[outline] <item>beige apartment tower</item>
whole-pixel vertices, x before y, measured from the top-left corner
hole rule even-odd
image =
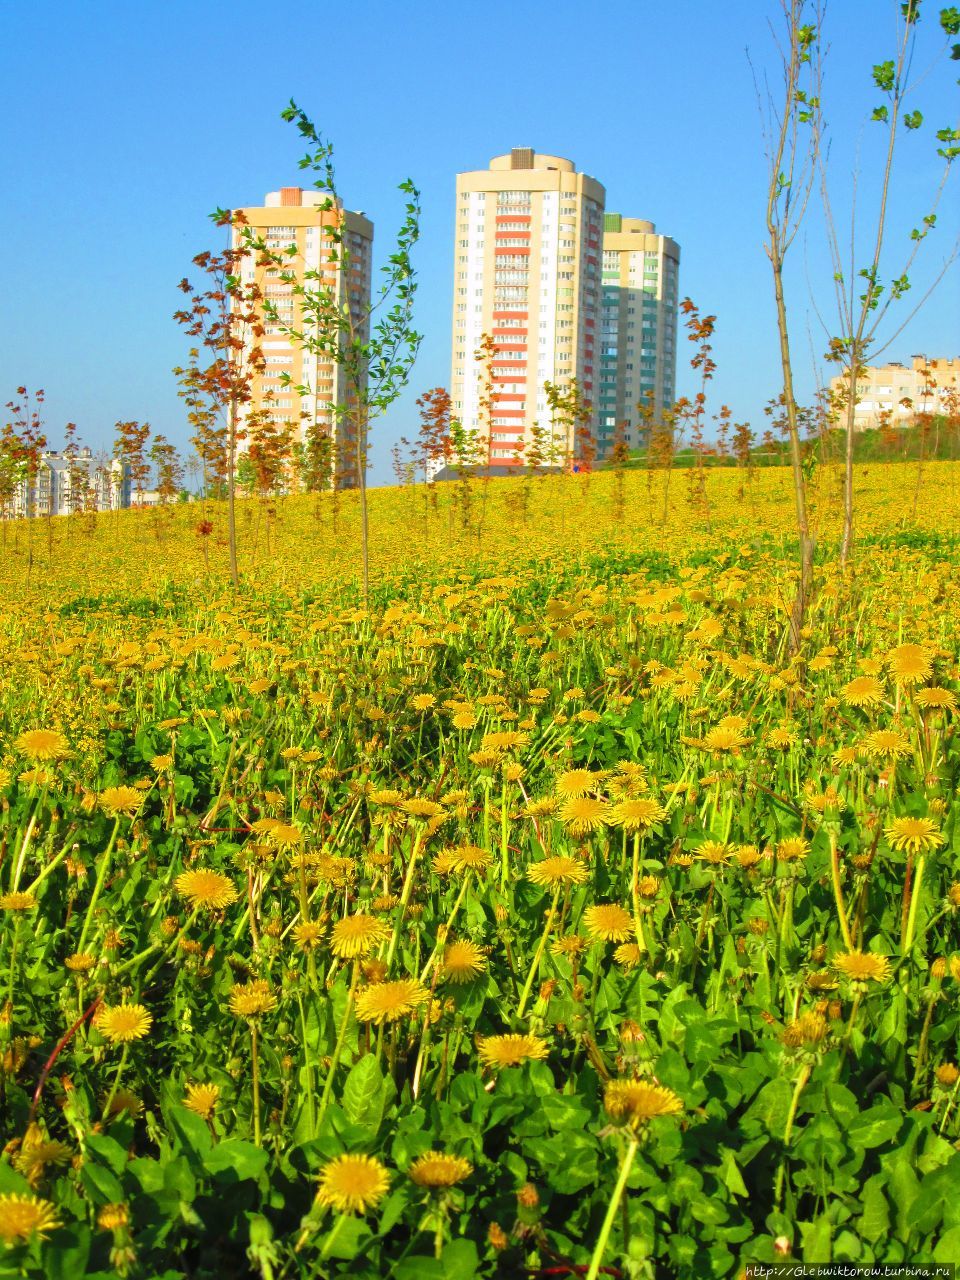
[[[856,430],[876,429],[885,423],[893,427],[909,425],[917,415],[945,413],[960,400],[960,358],[930,358],[920,355],[913,355],[910,367],[896,361],[884,365],[863,367],[857,380],[857,399],[854,424]],[[848,383],[845,375],[838,375],[830,380],[831,398],[845,398]]]
[[[604,218],[602,344],[598,410],[598,447],[601,458],[610,452],[618,427],[630,448],[640,444],[638,404],[651,405],[656,423],[675,400],[680,247],[674,240],[656,233],[654,223],[607,212]]]
[[[290,427],[301,441],[315,425],[332,439],[337,483],[348,486],[356,482],[354,427],[351,414],[338,415],[334,406],[350,405],[351,393],[340,367],[328,353],[316,355],[300,347],[285,330],[306,327],[293,283],[282,280],[283,273],[293,273],[301,285],[335,289],[338,302],[348,305],[359,332],[363,333],[370,299],[373,223],[360,212],[322,208],[328,197],[322,192],[289,186],[266,195],[263,206],[241,209],[251,229],[264,239],[269,250],[284,257],[283,266],[257,266],[252,255],[243,265],[244,284],[257,283],[276,309],[278,321],[266,321],[262,347],[265,363],[263,374],[257,377],[247,412],[267,410],[278,425]],[[323,227],[334,225],[338,216],[349,261],[346,273],[328,259],[333,244]],[[309,271],[320,272],[320,282],[304,278]],[[297,253],[286,254],[291,245]]]
[[[564,387],[575,377],[585,398],[595,404],[599,369],[600,279],[605,189],[598,181],[576,170],[572,161],[519,147],[492,160],[488,169],[457,174],[452,359],[452,411],[467,430],[481,433],[482,462],[500,473],[521,467],[537,426],[549,440],[554,430],[544,390],[545,381]],[[475,357],[484,335],[490,335],[496,347],[490,410],[485,410],[484,374]],[[596,413],[588,425],[596,435]],[[559,445],[569,455],[569,440]]]

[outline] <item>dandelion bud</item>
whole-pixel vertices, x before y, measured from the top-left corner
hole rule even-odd
[[[539,1207],[540,1202],[539,1195],[536,1188],[533,1184],[528,1182],[523,1185],[517,1193],[518,1204],[523,1208],[534,1209]]]
[[[938,957],[931,963],[930,970],[931,977],[937,980],[941,980],[946,976],[947,970],[947,963],[944,957]]]
[[[495,904],[495,916],[498,923],[502,924],[506,922],[509,914],[507,908],[501,904]]]
[[[179,922],[176,916],[168,916],[161,922],[161,933],[166,937],[171,937],[176,933],[179,927]]]
[[[640,1026],[634,1020],[626,1020],[620,1024],[619,1033],[620,1039],[623,1044],[638,1043],[645,1041],[645,1036]]]
[[[949,972],[952,979],[956,981],[960,981],[960,956],[955,955],[950,957],[948,964]]]
[[[495,1222],[490,1222],[488,1229],[488,1243],[497,1253],[507,1249],[509,1241],[507,1236],[501,1227]]]
[[[784,1257],[789,1256],[792,1252],[792,1245],[790,1239],[782,1235],[777,1237],[774,1242],[774,1252],[777,1256]]]
[[[556,985],[556,980],[551,979],[543,983],[540,989],[539,998],[545,1002],[550,1000]]]
[[[748,923],[748,928],[752,934],[762,937],[767,933],[769,926],[768,921],[758,917],[754,917]]]
[[[938,1084],[945,1088],[951,1088],[960,1078],[960,1071],[957,1066],[951,1063],[943,1063],[936,1069],[935,1074]]]
[[[838,1020],[842,1014],[842,1003],[838,999],[830,1002],[828,1010],[829,1015],[832,1020]]]
[[[960,910],[960,882],[955,882],[950,887],[947,894],[947,900],[950,906],[954,909]]]
[[[825,944],[821,944],[812,949],[811,954],[811,959],[812,963],[819,965],[823,963],[827,953],[827,948]]]
[[[573,985],[571,993],[573,1000],[578,1003],[583,1001],[585,993],[585,989],[581,983],[579,981]]]

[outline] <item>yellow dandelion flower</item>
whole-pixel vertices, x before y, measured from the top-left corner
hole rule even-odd
[[[602,903],[589,907],[584,913],[583,920],[587,933],[596,940],[607,942],[622,942],[631,936],[633,929],[633,921],[631,915],[620,904]]]
[[[126,1044],[145,1036],[152,1026],[153,1018],[143,1005],[122,1003],[114,1006],[102,1005],[96,1014],[96,1026],[100,1033],[113,1043]]]
[[[427,823],[437,819],[444,819],[447,815],[446,811],[442,805],[428,799],[415,797],[402,803],[400,807],[408,816],[416,821]]]
[[[64,965],[69,971],[82,974],[87,972],[94,967],[95,962],[95,957],[89,953],[83,952],[75,952],[68,956],[64,961]]]
[[[718,725],[707,732],[702,741],[703,748],[714,755],[728,753],[737,754],[744,746],[748,745],[750,740],[746,737],[740,728],[734,725]]]
[[[957,707],[957,697],[952,691],[938,687],[930,687],[918,691],[915,696],[915,701],[917,705],[925,709],[943,709],[955,711]]]
[[[237,900],[238,893],[233,883],[227,876],[209,869],[196,869],[183,872],[176,879],[174,883],[177,892],[189,901],[194,908],[222,909]]]
[[[13,892],[0,896],[0,909],[12,912],[19,912],[33,909],[37,904],[37,900],[33,894],[25,892]]]
[[[451,723],[455,729],[462,730],[469,730],[475,727],[477,723],[477,718],[471,711],[459,711],[453,715]]]
[[[844,688],[841,695],[842,701],[848,705],[858,707],[870,707],[878,705],[883,701],[883,686],[879,680],[871,676],[859,676],[850,681]]]
[[[824,1041],[828,1033],[828,1026],[824,1017],[816,1012],[808,1011],[786,1025],[781,1038],[785,1046],[793,1048],[814,1048]]]
[[[366,913],[357,913],[337,921],[333,928],[331,936],[331,950],[335,956],[341,959],[352,959],[367,955],[373,948],[386,939],[388,931],[382,921]]]
[[[646,832],[666,818],[666,811],[660,803],[651,797],[636,797],[621,800],[609,811],[608,820],[613,826],[622,828],[631,833]]]
[[[883,831],[892,848],[913,854],[936,849],[947,842],[932,820],[926,817],[913,817],[903,816],[894,819]]]
[[[372,1022],[378,1025],[395,1021],[412,1012],[428,999],[429,993],[417,979],[402,979],[394,981],[375,983],[363,990],[358,996],[356,1002],[356,1016],[360,1022]]]
[[[468,940],[457,940],[450,943],[445,947],[442,960],[442,975],[445,980],[455,984],[461,984],[471,981],[486,969],[486,962],[480,947]]]
[[[551,945],[551,952],[555,955],[563,956],[572,959],[577,957],[586,950],[587,942],[585,938],[576,934],[567,934],[555,940]]]
[[[862,744],[864,750],[870,758],[893,760],[910,754],[910,743],[898,730],[887,730],[878,730],[866,736]]]
[[[295,926],[292,931],[292,936],[297,946],[304,950],[311,950],[318,945],[323,935],[323,926],[315,921],[304,921]]]
[[[655,1117],[677,1115],[683,1111],[683,1104],[679,1096],[670,1089],[644,1080],[614,1080],[607,1085],[604,1094],[604,1107],[612,1119],[624,1122],[633,1128],[645,1125]]]
[[[145,797],[140,790],[130,786],[119,786],[104,790],[97,797],[100,806],[110,817],[132,816],[140,807]]]
[[[917,644],[909,643],[898,646],[887,657],[886,666],[897,683],[903,685],[920,684],[929,678],[932,671],[932,662],[929,654],[923,646]]]
[[[135,1119],[143,1112],[144,1105],[141,1099],[131,1091],[125,1088],[118,1088],[110,1100],[107,1113],[109,1119],[119,1115],[125,1114]]]
[[[469,1177],[473,1171],[472,1163],[463,1158],[440,1152],[431,1151],[421,1155],[415,1159],[408,1170],[408,1174],[412,1181],[419,1186],[428,1189],[450,1188]]]
[[[27,1178],[29,1184],[34,1190],[41,1180],[48,1165],[61,1165],[70,1161],[72,1155],[71,1148],[61,1142],[50,1140],[36,1123],[30,1123],[19,1150],[13,1160],[14,1167]]]
[[[424,693],[415,695],[411,699],[409,704],[414,711],[422,713],[436,705],[436,696],[430,693]]]
[[[389,1175],[383,1164],[372,1156],[346,1154],[334,1158],[325,1165],[320,1175],[320,1182],[316,1200],[321,1206],[334,1209],[340,1213],[365,1213],[379,1204],[389,1189]]]
[[[268,983],[261,979],[254,979],[244,984],[236,984],[230,989],[229,1006],[232,1013],[239,1017],[254,1018],[273,1011],[277,1006],[277,1000]]]
[[[696,849],[696,857],[700,860],[716,866],[721,866],[727,863],[732,853],[730,845],[724,842],[713,840],[706,840]]]
[[[586,836],[605,825],[607,820],[608,806],[603,800],[584,795],[567,799],[560,805],[559,818],[574,837]]]
[[[624,942],[614,950],[614,960],[624,968],[629,970],[637,966],[641,959],[641,953],[638,944],[634,942]]]
[[[20,734],[14,745],[19,752],[35,762],[44,761],[56,761],[66,758],[71,754],[68,741],[64,735],[58,731],[45,729],[34,729]]]
[[[220,1097],[221,1091],[218,1085],[210,1083],[188,1083],[182,1105],[204,1119],[209,1119],[216,1107]]]
[[[158,772],[163,772],[169,769],[173,763],[173,756],[169,754],[161,754],[153,757],[150,762],[152,768]]]
[[[582,797],[597,790],[603,782],[604,773],[583,768],[565,771],[557,780],[555,788],[558,795],[565,799]]]
[[[266,834],[269,842],[284,848],[293,848],[302,844],[304,840],[304,835],[295,825],[275,820]]]
[[[838,954],[832,962],[834,969],[846,977],[856,982],[874,981],[879,982],[885,981],[890,975],[890,966],[888,957],[869,952],[853,950]]]
[[[544,859],[528,868],[526,875],[535,884],[548,886],[552,888],[565,884],[582,884],[589,878],[589,869],[583,861],[564,855],[559,855]]]
[[[779,861],[784,862],[796,861],[804,858],[810,853],[810,843],[802,837],[785,837],[779,841],[776,847],[776,854]]]
[[[43,1238],[59,1225],[54,1206],[48,1201],[35,1196],[15,1193],[0,1195],[0,1238],[8,1246],[24,1243],[36,1236]]]
[[[113,1232],[123,1229],[129,1225],[129,1211],[126,1205],[122,1203],[110,1203],[103,1206],[99,1211],[97,1217],[97,1225],[101,1230]]]
[[[536,1036],[527,1034],[509,1034],[499,1036],[479,1037],[478,1042],[478,1054],[484,1063],[493,1068],[517,1066],[527,1061],[544,1059],[548,1056],[549,1047],[546,1041]]]

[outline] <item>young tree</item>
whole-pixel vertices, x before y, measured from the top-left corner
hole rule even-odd
[[[15,490],[23,494],[22,512],[28,518],[27,529],[28,557],[28,584],[32,573],[33,559],[33,526],[30,518],[38,514],[41,508],[40,482],[43,453],[47,446],[47,438],[43,429],[42,415],[45,393],[41,388],[31,394],[25,386],[17,387],[17,400],[8,402],[6,407],[12,416],[12,421],[8,423],[4,433],[9,432],[10,456],[14,463],[16,477]],[[50,510],[51,495],[48,491],[45,510]]]
[[[591,403],[584,397],[577,378],[573,377],[564,385],[544,382],[544,393],[551,416],[551,438],[546,450],[548,463],[569,471],[575,467],[589,470],[596,455],[596,450],[590,426],[593,412]]]
[[[873,243],[864,265],[847,271],[826,174],[826,164],[821,162],[821,187],[833,265],[839,331],[830,339],[828,356],[846,375],[842,426],[845,432],[844,518],[840,560],[845,567],[851,558],[854,538],[853,469],[857,382],[870,351],[876,356],[884,347],[876,348],[877,336],[892,303],[903,297],[911,286],[910,277],[920,246],[937,224],[937,210],[954,160],[960,153],[960,130],[942,127],[935,133],[936,153],[944,162],[927,211],[912,231],[899,270],[882,277],[881,265],[887,234],[894,161],[901,122],[906,133],[916,133],[925,125],[921,110],[906,110],[907,101],[930,72],[929,65],[913,72],[922,0],[904,0],[900,5],[893,57],[872,67],[872,83],[883,99],[873,110],[871,120],[887,131],[875,216],[869,220],[867,234]],[[960,8],[942,8],[938,23],[948,40],[960,33]],[[859,253],[854,231],[849,256],[855,264]],[[952,58],[960,57],[960,45],[952,45]],[[956,243],[938,279],[958,250]],[[902,324],[883,347],[903,330]]]
[[[420,412],[420,425],[418,433],[418,455],[423,469],[425,482],[429,484],[435,472],[449,463],[452,455],[451,422],[452,401],[448,391],[439,385],[423,393],[415,402]]]
[[[116,422],[114,456],[129,472],[132,489],[137,498],[137,504],[141,505],[143,492],[150,473],[150,463],[146,448],[150,433],[150,425],[135,420]]]
[[[281,315],[269,300],[264,301],[263,313],[302,349],[333,360],[342,371],[347,391],[341,402],[332,406],[341,429],[345,428],[360,501],[363,598],[369,600],[369,527],[366,479],[370,425],[389,408],[406,385],[422,339],[412,326],[416,280],[410,253],[419,236],[420,203],[418,191],[409,179],[399,185],[407,200],[396,247],[382,270],[382,281],[370,300],[352,307],[348,289],[341,291],[328,283],[331,265],[345,282],[352,256],[345,236],[331,143],[323,139],[305,112],[293,100],[281,117],[296,126],[309,148],[299,166],[316,174],[314,187],[326,197],[316,208],[335,215],[323,221],[321,230],[326,243],[319,269],[309,267],[298,273],[291,269],[291,254],[277,254],[248,229],[243,251],[256,253],[260,264],[281,267],[280,279],[291,286],[291,293],[299,302],[300,321]],[[309,392],[304,386],[296,388],[302,396]]]
[[[194,265],[207,277],[208,288],[199,293],[186,277],[178,285],[190,304],[173,315],[189,337],[199,340],[191,349],[187,366],[174,370],[197,433],[192,441],[206,464],[209,460],[222,467],[227,490],[230,574],[234,590],[239,589],[235,500],[235,477],[241,408],[251,400],[254,380],[264,369],[265,362],[260,342],[264,332],[262,298],[259,286],[242,282],[240,269],[246,250],[232,245],[217,254],[206,251],[193,258]],[[246,229],[242,211],[218,210],[211,216],[216,227],[242,231]]]
[[[815,177],[821,138],[821,58],[819,38],[822,15],[818,0],[781,0],[784,30],[782,42],[778,44],[782,65],[782,96],[776,101],[770,92],[761,107],[765,109],[764,140],[768,166],[765,249],[772,269],[785,410],[793,480],[795,512],[799,546],[799,581],[789,620],[790,652],[797,652],[812,588],[815,542],[811,532],[794,386],[794,374],[783,274],[786,257],[804,218]]]

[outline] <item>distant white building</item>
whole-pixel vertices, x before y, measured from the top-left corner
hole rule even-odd
[[[896,361],[880,366],[863,366],[857,379],[854,430],[878,429],[885,422],[892,426],[905,426],[913,422],[918,415],[946,413],[960,392],[960,358],[929,358],[914,354],[909,367]],[[847,374],[842,374],[831,379],[830,390],[834,399],[845,400],[848,385]]]
[[[129,465],[117,459],[95,458],[88,447],[82,447],[73,455],[52,451],[42,453],[36,475],[32,478],[26,475],[15,487],[12,496],[2,513],[6,517],[64,515],[87,511],[106,511],[129,507],[131,503],[131,482]]]

